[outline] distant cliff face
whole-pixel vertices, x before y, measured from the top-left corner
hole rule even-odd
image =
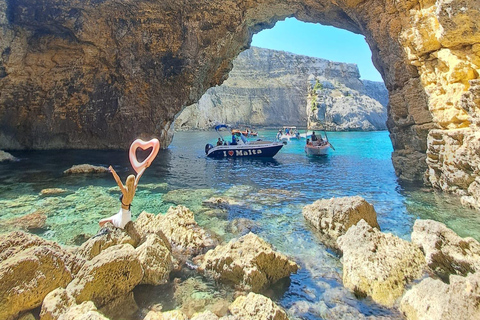
[[[228,79],[220,86],[209,89],[197,103],[187,107],[175,120],[175,130],[194,129],[207,129],[218,123],[244,123],[256,126],[281,126],[285,125],[306,126],[310,102],[309,97],[310,77],[320,77],[329,83],[328,87],[337,90],[325,89],[322,93],[326,98],[322,106],[322,119],[327,121],[326,125],[331,131],[344,130],[386,130],[387,108],[369,97],[367,91],[373,95],[377,95],[384,101],[388,101],[388,93],[384,85],[371,82],[368,89],[360,79],[357,65],[336,62],[284,52],[253,47],[243,52],[235,59]],[[342,99],[336,94],[341,91],[348,92],[349,98]],[[326,111],[330,116],[323,118]],[[383,86],[383,92],[379,88]],[[370,121],[376,117],[375,121]]]

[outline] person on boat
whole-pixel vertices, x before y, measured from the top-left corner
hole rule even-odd
[[[281,129],[280,128],[276,136],[277,140],[281,140],[280,139],[283,134]]]
[[[307,139],[306,142],[307,145],[312,145],[312,142],[311,144],[310,139]]]
[[[123,229],[128,222],[131,221],[131,211],[130,213],[131,203],[133,200],[139,180],[146,168],[144,168],[138,173],[136,178],[133,174],[127,177],[125,185],[124,186],[120,178],[113,168],[111,165],[109,169],[118,185],[120,188],[122,194],[120,197],[121,207],[118,213],[108,218],[100,220],[99,224],[101,228],[105,223],[110,222],[116,227]]]
[[[311,137],[311,141],[313,142],[318,140],[318,137],[316,136],[314,131],[313,130]]]
[[[237,145],[237,140],[234,133],[232,133],[232,138],[231,145]]]
[[[223,145],[223,143],[221,139],[222,138],[218,138],[216,145],[219,146]]]

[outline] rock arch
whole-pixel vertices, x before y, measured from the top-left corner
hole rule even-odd
[[[255,0],[144,1],[82,0],[0,0],[0,23],[2,30],[0,37],[0,149],[94,148],[125,148],[133,138],[157,136],[165,146],[171,139],[170,124],[181,108],[194,102],[210,87],[221,83],[227,76],[234,58],[249,45],[252,34],[273,25],[278,20],[292,16],[303,21],[331,25],[364,35],[372,51],[374,63],[382,75],[390,94],[388,125],[395,151],[392,157],[398,176],[406,180],[424,180],[436,187],[462,195],[466,203],[476,206],[480,199],[479,165],[480,135],[477,125],[480,100],[479,72],[480,68],[480,12],[476,0],[447,1],[443,0]]]

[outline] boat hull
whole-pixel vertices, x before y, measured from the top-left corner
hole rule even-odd
[[[316,156],[327,155],[330,149],[330,146],[331,145],[327,144],[322,146],[306,145],[305,147],[305,151],[307,155]]]
[[[283,146],[283,144],[279,143],[270,143],[272,144],[254,145],[238,145],[216,146],[212,148],[207,151],[207,156],[213,158],[238,158],[261,157],[274,157]]]

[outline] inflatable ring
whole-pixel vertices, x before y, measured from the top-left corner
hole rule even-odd
[[[129,155],[130,162],[134,170],[138,173],[143,169],[149,166],[153,161],[157,155],[160,148],[159,140],[157,138],[148,141],[144,141],[140,139],[136,139],[130,146]],[[145,160],[141,162],[139,162],[137,157],[136,152],[138,148],[145,150],[152,147],[152,150]]]

